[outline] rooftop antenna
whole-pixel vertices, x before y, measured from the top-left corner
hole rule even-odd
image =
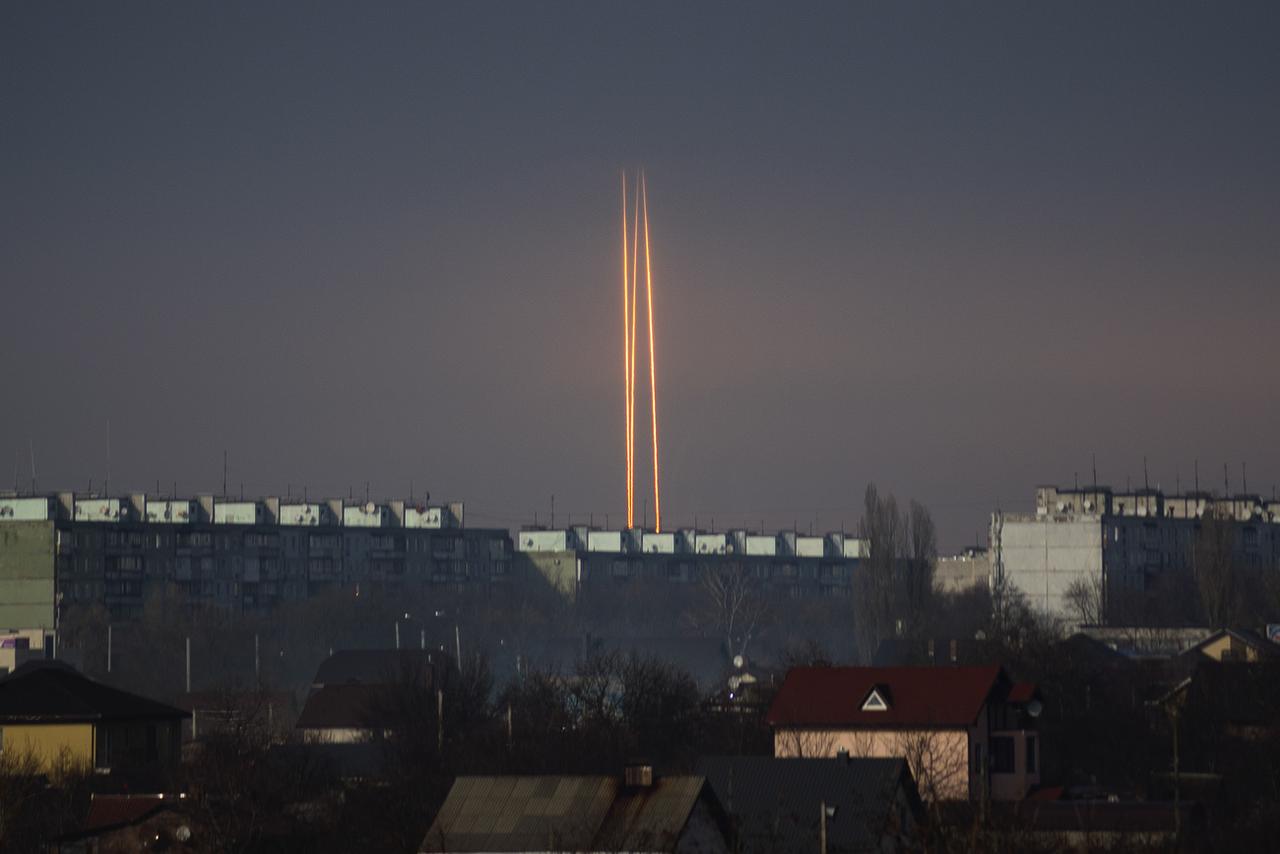
[[[1228,497],[1230,495],[1229,480],[1229,475],[1228,464],[1224,462],[1223,466],[1224,474],[1224,497]]]
[[[1175,469],[1175,493],[1181,495],[1180,478],[1180,470]]]
[[[1093,486],[1095,493],[1097,490],[1098,482],[1097,478],[1096,459],[1096,453],[1091,455]]]
[[[1242,471],[1242,490],[1243,494],[1248,495],[1249,493],[1247,483],[1247,478],[1246,463],[1242,461],[1241,465]]]
[[[110,419],[108,418],[106,422],[106,440],[107,444],[106,455],[106,475],[104,483],[104,495],[109,495],[110,491],[109,485],[111,469],[111,438]]]
[[[20,492],[20,452],[15,449],[14,452],[14,491],[16,495]]]
[[[555,528],[555,498],[554,494],[551,494],[550,499],[550,527],[553,531]]]
[[[1144,455],[1143,459],[1144,479],[1144,491],[1149,490],[1149,481],[1147,461],[1147,457]]]
[[[409,498],[411,505],[414,501],[414,485],[412,477],[409,484]]]
[[[31,478],[31,489],[32,495],[36,495],[36,485],[37,481],[36,468],[33,440],[29,437],[29,447]]]
[[[1074,484],[1074,488],[1078,493],[1079,489],[1078,472],[1073,473]]]
[[[228,457],[228,451],[224,448],[223,470],[222,487],[222,496],[225,498],[227,494],[227,479]]]
[[[1199,493],[1200,490],[1198,476],[1198,458],[1194,462],[1194,484],[1195,492]]]

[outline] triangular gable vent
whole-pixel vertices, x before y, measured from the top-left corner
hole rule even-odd
[[[861,707],[862,711],[886,711],[889,709],[888,696],[888,691],[882,690],[881,686],[877,686],[872,689],[864,700]]]

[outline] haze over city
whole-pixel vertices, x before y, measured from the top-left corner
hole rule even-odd
[[[1197,458],[1204,485],[1239,490],[1245,462],[1250,490],[1268,495],[1280,477],[1280,398],[1274,393],[1280,208],[1277,6],[1268,3],[927,6],[676,4],[587,4],[359,5],[10,5],[0,12],[0,278],[5,300],[0,439],[25,490],[33,460],[40,490],[102,488],[109,446],[112,490],[220,492],[225,449],[230,492],[360,494],[466,499],[471,523],[511,527],[548,513],[623,517],[618,339],[618,181],[621,170],[646,169],[652,206],[665,524],[838,529],[857,525],[864,485],[872,480],[931,508],[944,550],[982,539],[993,509],[1030,509],[1035,483],[1087,481],[1138,485],[1189,486]]]

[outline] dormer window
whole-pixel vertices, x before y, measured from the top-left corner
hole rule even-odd
[[[888,711],[889,707],[889,693],[886,685],[875,685],[864,700],[861,707],[862,711]]]

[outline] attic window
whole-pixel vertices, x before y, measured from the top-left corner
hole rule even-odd
[[[872,689],[864,700],[861,707],[862,711],[885,711],[889,710],[888,693],[886,687],[877,685]]]

